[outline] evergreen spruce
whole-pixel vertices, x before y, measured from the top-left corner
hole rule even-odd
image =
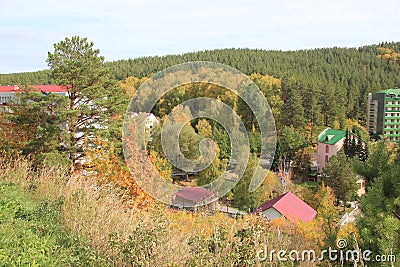
[[[343,147],[345,155],[347,156],[345,157],[349,157],[350,155],[350,136],[349,131],[350,130],[346,129],[346,133]]]
[[[350,158],[354,158],[356,156],[357,150],[356,152],[357,146],[357,144],[356,139],[354,135],[355,134],[351,134],[351,137],[349,149],[349,156]]]
[[[355,146],[355,153],[358,159],[361,160],[361,158],[364,153],[364,149],[362,140],[359,132],[357,130],[357,132],[354,138],[355,138],[356,143]]]

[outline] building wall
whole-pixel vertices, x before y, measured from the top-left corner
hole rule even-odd
[[[6,104],[14,98],[15,98],[15,92],[1,92],[0,95],[0,105],[4,105]]]
[[[185,199],[175,195],[175,196],[172,202],[172,205],[179,208],[183,208],[196,211],[199,208],[204,208],[213,210],[217,210],[218,208],[218,200],[214,195],[209,198],[199,202],[194,202],[187,199]],[[204,204],[207,203],[209,204]]]
[[[262,212],[264,216],[268,218],[270,220],[277,218],[283,217],[282,216],[282,214],[278,212],[275,208],[272,207]]]
[[[385,93],[370,93],[368,97],[368,117],[367,126],[368,130],[371,135],[379,135],[383,134],[384,118],[385,97]]]
[[[145,121],[145,125],[149,132],[149,141],[152,141],[153,139],[153,132],[155,124],[159,124],[159,122],[155,116],[153,115],[155,114],[150,113],[149,115],[148,113]]]
[[[159,122],[158,119],[153,115],[155,114],[149,113],[145,114],[141,113],[140,116],[146,116],[144,117],[140,117],[141,123],[144,122],[144,124],[146,132],[146,141],[152,141],[153,137],[153,130],[155,125],[160,123]],[[139,117],[139,114],[135,112],[132,112],[130,115],[131,118]]]
[[[368,130],[371,136],[376,136],[383,135],[389,138],[390,141],[400,142],[400,97],[393,95],[387,94],[384,92],[380,92],[376,93],[370,93],[368,101],[368,119],[367,124]]]
[[[175,199],[173,201],[173,205],[179,207],[179,208],[188,207],[193,207],[197,204],[189,200],[182,198],[178,196],[175,196]]]
[[[319,172],[322,172],[327,163],[332,156],[337,155],[343,146],[344,142],[344,138],[343,138],[336,143],[337,144],[331,145],[320,142],[318,143],[317,156],[317,162],[319,170]],[[327,150],[327,145],[328,147],[328,153]]]
[[[395,97],[391,98],[386,96],[385,101],[385,109],[384,124],[383,129],[385,137],[386,136],[392,141],[396,142],[400,142],[400,97]]]
[[[376,134],[378,130],[377,128],[378,108],[378,101],[375,99],[373,99],[373,95],[371,92],[368,97],[368,113],[367,128],[370,134],[371,133]]]
[[[0,92],[0,105],[6,105],[12,100],[16,97],[16,93],[14,92]],[[65,92],[52,92],[52,94],[56,94],[62,96],[67,96],[67,93]]]

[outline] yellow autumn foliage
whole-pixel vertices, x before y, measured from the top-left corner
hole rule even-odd
[[[134,94],[135,94],[137,90],[142,84],[148,80],[148,78],[146,77],[138,78],[134,76],[131,76],[123,80],[119,83],[120,87],[125,90],[125,92],[129,98],[132,98]]]
[[[377,57],[386,61],[387,62],[395,62],[398,60],[399,54],[399,53],[392,49],[383,47],[378,47],[377,49],[379,54],[378,55]]]
[[[352,223],[348,223],[344,225],[340,227],[340,228],[337,235],[337,240],[342,239],[344,239],[348,241],[353,241],[354,239],[359,240],[360,237],[356,226]]]

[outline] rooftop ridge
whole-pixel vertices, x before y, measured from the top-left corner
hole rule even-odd
[[[318,135],[318,142],[332,145],[335,144],[344,138],[346,134],[346,131],[342,130],[337,130],[329,128],[326,129]]]

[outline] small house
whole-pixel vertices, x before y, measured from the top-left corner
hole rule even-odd
[[[204,206],[210,209],[215,209],[217,204],[217,196],[212,192],[203,188],[199,187],[188,187],[183,189],[176,192],[174,196],[173,202],[173,206],[182,209],[184,208],[196,211],[198,207]]]
[[[292,221],[296,220],[300,220],[306,222],[313,220],[317,214],[315,210],[302,200],[293,193],[292,192],[288,192],[268,201],[263,204],[252,212],[255,213],[260,213],[269,220],[284,217]]]
[[[318,139],[317,158],[318,172],[322,172],[324,167],[325,167],[331,157],[337,155],[342,148],[344,144],[344,140],[346,135],[346,131],[340,130],[335,130],[328,128],[319,134]]]

